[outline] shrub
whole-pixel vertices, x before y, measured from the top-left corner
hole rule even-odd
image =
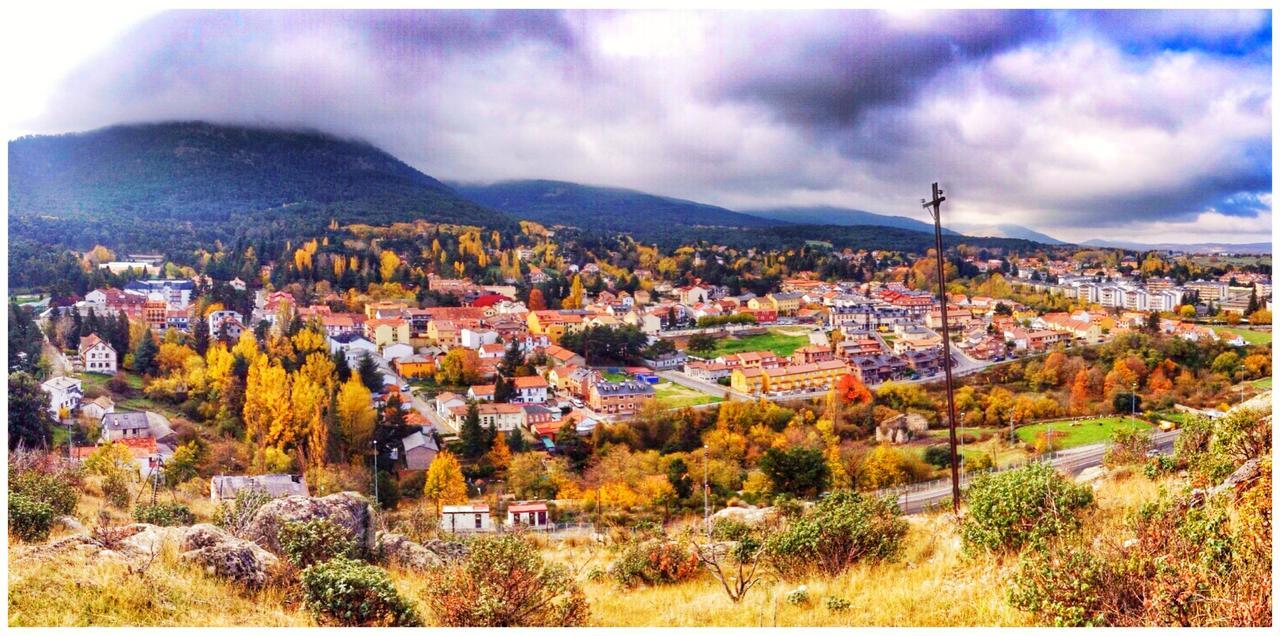
[[[790,592],[787,596],[787,602],[792,605],[809,605],[810,599],[806,586],[800,586],[800,587]]]
[[[68,515],[73,514],[78,503],[79,493],[76,487],[78,480],[67,479],[66,475],[58,473],[48,473],[37,470],[24,470],[11,475],[9,485],[10,493],[21,494],[32,500],[50,505],[54,515]]]
[[[147,523],[162,526],[174,526],[189,525],[194,523],[194,516],[187,505],[176,503],[159,503],[154,505],[136,506],[133,511],[133,519],[140,523]]]
[[[970,455],[964,458],[964,467],[966,471],[973,472],[988,470],[995,467],[994,457],[989,451],[976,454]]]
[[[937,445],[926,447],[923,456],[923,460],[930,465],[940,468],[945,468],[950,466],[951,456],[949,446]]]
[[[27,542],[36,542],[45,540],[50,533],[55,512],[52,506],[45,502],[34,499],[24,494],[10,492],[8,503],[8,527],[11,534],[21,540]]]
[[[1146,458],[1146,453],[1151,447],[1151,437],[1148,431],[1135,427],[1119,427],[1112,433],[1112,443],[1104,456],[1104,465],[1111,467],[1142,462]]]
[[[618,559],[610,566],[609,571],[613,578],[624,587],[631,587],[639,584],[654,585],[677,583],[695,576],[700,568],[696,554],[687,545],[663,539],[646,541],[633,541],[625,545]]]
[[[1163,475],[1170,473],[1177,467],[1173,458],[1165,455],[1150,458],[1144,466],[1144,475],[1149,479],[1154,480]]]
[[[517,534],[475,538],[465,559],[426,572],[425,601],[433,612],[436,622],[443,626],[512,627],[584,626],[590,611],[583,592],[564,567],[544,562],[537,549]]]
[[[122,510],[128,508],[131,495],[127,478],[123,472],[114,472],[106,476],[102,483],[102,491],[109,505]]]
[[[1052,551],[1038,551],[1021,562],[1013,580],[1009,595],[1010,603],[1016,608],[1033,613],[1046,622],[1056,626],[1070,627],[1087,626],[1102,626],[1107,624],[1102,611],[1101,589],[1106,572],[1106,565],[1088,549],[1077,545],[1059,547]]]
[[[216,524],[236,536],[240,536],[261,507],[271,500],[270,495],[262,489],[254,488],[247,488],[237,492],[234,500],[220,502],[214,513],[214,519]]]
[[[766,551],[770,561],[783,576],[806,573],[814,569],[828,575],[836,574],[856,562],[893,559],[899,553],[908,525],[900,516],[896,501],[889,498],[869,498],[854,492],[836,492],[819,501],[815,507],[766,540]]]
[[[829,611],[838,613],[848,610],[851,605],[849,601],[841,597],[833,596],[828,596],[825,601],[825,605]]]
[[[336,557],[356,558],[359,549],[355,542],[345,529],[324,517],[305,521],[293,521],[285,523],[278,531],[278,541],[287,559],[297,567],[302,568],[325,562]]]
[[[1017,551],[1025,545],[1038,543],[1047,538],[1080,527],[1078,512],[1093,504],[1092,491],[1086,486],[1078,486],[1062,476],[1048,463],[1034,463],[1024,467],[999,473],[981,475],[975,479],[966,496],[968,512],[961,525],[961,536],[967,549],[980,548],[993,551]]]
[[[420,626],[422,622],[411,602],[397,591],[385,570],[363,562],[342,557],[337,557],[308,567],[301,574],[304,605],[321,625],[390,627],[397,626]]]

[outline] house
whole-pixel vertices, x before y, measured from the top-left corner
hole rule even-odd
[[[656,371],[660,371],[676,369],[683,367],[687,360],[686,354],[682,351],[666,352],[656,357],[642,359],[642,363],[646,366]]]
[[[706,361],[694,361],[685,363],[684,373],[696,379],[711,382],[716,382],[721,378],[729,377],[731,373],[731,367],[725,364]]]
[[[96,334],[91,334],[80,339],[78,354],[84,370],[88,372],[106,374],[114,374],[117,370],[117,354],[114,348],[108,343],[104,341]]]
[[[549,529],[551,525],[546,502],[538,501],[521,501],[508,504],[506,524],[512,528],[521,527],[537,530]]]
[[[382,356],[384,360],[393,361],[408,357],[414,355],[414,350],[411,345],[403,343],[388,344],[382,347]]]
[[[493,401],[496,390],[496,385],[489,384],[487,385],[473,385],[468,389],[467,398],[476,401]]]
[[[525,413],[520,405],[507,403],[492,403],[486,402],[477,404],[477,411],[481,427],[487,430],[491,428],[498,431],[509,431],[525,427]],[[469,408],[465,405],[451,409],[451,416],[459,431]]]
[[[461,406],[466,406],[466,400],[457,394],[450,392],[443,392],[436,395],[434,402],[437,414],[444,418],[450,417],[454,408]]]
[[[827,390],[843,376],[850,372],[848,365],[842,360],[828,360],[820,362],[799,365],[793,364],[770,368],[762,367],[740,367],[733,370],[729,384],[736,391],[748,394],[765,394],[795,391]]]
[[[405,319],[397,318],[376,318],[368,320],[364,323],[364,335],[378,347],[396,343],[410,344],[410,333],[409,324]]]
[[[195,284],[192,280],[172,279],[154,279],[150,280],[137,280],[131,281],[124,286],[124,292],[149,298],[152,294],[157,294],[166,304],[178,307],[186,307],[190,302],[191,297],[195,290]]]
[[[408,470],[427,470],[439,451],[434,436],[423,430],[418,430],[402,439],[401,443],[403,448],[405,464]]]
[[[808,345],[795,350],[792,355],[792,362],[795,364],[806,364],[825,361],[834,359],[834,353],[830,347],[819,345]]]
[[[528,404],[539,404],[547,401],[549,384],[544,378],[537,375],[517,377],[512,380],[515,392],[512,398],[513,402]]]
[[[441,507],[441,530],[456,533],[491,532],[495,530],[490,516],[489,507],[485,504],[450,505]]]
[[[420,355],[411,355],[395,359],[393,366],[398,374],[405,378],[416,378],[429,376],[435,372],[436,365],[434,360]]]
[[[655,392],[653,386],[643,381],[610,382],[606,381],[598,382],[591,386],[589,398],[591,409],[599,413],[616,414],[630,414],[639,410],[644,403],[654,398]]]
[[[349,333],[327,338],[330,354],[342,353],[348,362],[349,367],[356,368],[365,355],[376,356],[378,349],[377,345],[357,334]]]
[[[496,343],[484,344],[478,348],[478,357],[482,359],[499,359],[503,357],[506,351],[505,344],[494,342]]]
[[[211,476],[210,493],[211,501],[216,502],[234,499],[237,493],[247,490],[257,490],[265,493],[274,498],[298,495],[308,496],[307,484],[301,475],[279,474],[266,474],[250,476]]]
[[[153,437],[151,427],[146,412],[140,411],[132,411],[116,412],[105,413],[101,420],[102,439],[106,441],[144,437]]]
[[[243,315],[233,310],[217,310],[209,313],[206,319],[209,331],[209,339],[216,339],[225,332],[226,339],[233,342],[237,340],[245,329]]]
[[[56,418],[60,417],[60,411],[65,409],[68,414],[78,408],[83,397],[83,390],[81,380],[67,376],[57,376],[43,382],[40,387],[49,395],[49,411]]]
[[[81,413],[82,415],[95,421],[100,421],[106,414],[114,412],[114,401],[109,397],[104,395],[93,399],[81,401]]]
[[[585,359],[580,355],[572,351],[559,346],[554,344],[543,349],[550,363],[558,365],[571,365],[582,366],[586,364]]]

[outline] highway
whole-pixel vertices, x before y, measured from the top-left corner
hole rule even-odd
[[[916,514],[934,506],[948,506],[951,498],[951,483],[949,479],[933,482],[919,491],[912,490],[899,496],[898,502],[904,514]],[[1101,443],[1059,451],[1049,463],[1059,470],[1069,475],[1077,475],[1087,468],[1101,465],[1109,443]],[[1170,454],[1179,431],[1174,430],[1166,432],[1157,432],[1152,435],[1152,446],[1163,454]],[[968,485],[969,475],[962,475],[961,479],[962,489]]]

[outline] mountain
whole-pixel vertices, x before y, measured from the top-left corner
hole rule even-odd
[[[800,224],[854,226],[882,226],[933,233],[934,229],[932,224],[908,217],[885,215],[855,209],[826,206],[810,206],[806,207],[781,207],[775,208],[743,210],[743,213],[759,217]],[[944,228],[942,233],[954,235],[954,231]]]
[[[1147,244],[1123,241],[1098,239],[1091,239],[1080,244],[1084,246],[1116,248],[1140,251],[1162,250],[1192,253],[1231,253],[1254,254],[1272,254],[1272,244],[1268,242],[1234,244],[1228,243],[1191,243],[1187,244],[1167,243]]]
[[[590,186],[561,181],[539,180],[517,180],[485,184],[450,183],[457,192],[477,203],[497,209],[516,217],[546,224],[570,225],[588,229],[631,233],[642,239],[672,225],[687,227],[703,226],[714,227],[757,228],[774,227],[788,224],[782,221],[761,218],[711,205],[619,188]]]
[[[1049,245],[1066,245],[1069,244],[1021,225],[1011,224],[982,225],[970,224],[950,224],[952,228],[969,236],[1023,239]]]
[[[221,125],[194,122],[114,126],[84,133],[23,137],[9,142],[9,207],[12,229],[26,227],[12,222],[13,218],[76,219],[90,232],[106,230],[144,239],[151,233],[188,229],[197,235],[232,233],[237,228],[278,221],[297,228],[328,224],[330,219],[378,223],[418,219],[478,225],[509,225],[513,220],[461,197],[449,187],[370,144],[315,132]]]

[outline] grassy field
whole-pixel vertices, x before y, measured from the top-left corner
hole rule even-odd
[[[655,384],[655,397],[671,408],[682,408],[690,406],[720,402],[722,398],[706,394],[696,390],[669,382],[665,381]]]
[[[1229,327],[1222,326],[1213,328],[1219,331],[1224,331],[1241,336],[1247,344],[1270,344],[1272,341],[1272,335],[1270,331],[1256,331],[1241,327]]]
[[[798,348],[807,345],[809,341],[806,330],[771,329],[768,333],[737,338],[725,338],[718,341],[715,348],[707,357],[714,357],[750,351],[770,351],[780,356],[789,356]]]
[[[1254,380],[1252,383],[1253,386],[1260,389],[1272,389],[1273,379],[1272,377],[1262,378],[1263,379]]]
[[[618,372],[602,372],[601,374],[604,379],[613,382],[623,382],[631,379],[631,377],[624,373]]]
[[[1065,436],[1060,438],[1062,448],[1067,448],[1104,442],[1110,440],[1113,432],[1120,426],[1134,426],[1147,430],[1152,426],[1147,422],[1126,417],[1103,417],[1077,421],[1063,420],[1036,424],[1017,428],[1016,433],[1019,439],[1026,443],[1034,443],[1037,435],[1052,427],[1055,433],[1065,433]]]

